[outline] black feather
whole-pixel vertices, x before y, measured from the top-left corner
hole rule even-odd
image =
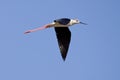
[[[68,51],[71,38],[71,33],[69,29],[67,28],[69,27],[55,27],[56,37],[57,35],[58,44],[60,49],[61,55],[64,61],[66,59],[67,53]]]
[[[67,25],[71,20],[72,19],[64,18],[60,18],[62,19],[57,19],[53,21],[56,22],[57,22],[62,25]]]

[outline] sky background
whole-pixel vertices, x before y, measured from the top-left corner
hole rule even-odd
[[[0,80],[120,80],[120,0],[0,0]],[[72,34],[71,42],[66,60],[65,62],[62,60],[59,49],[55,33],[54,28],[51,28],[36,32],[26,35],[22,33],[27,30],[42,26],[48,23],[52,23],[54,19],[64,18],[62,17],[73,18],[77,18],[83,22],[87,23],[87,25],[78,24],[70,27]]]

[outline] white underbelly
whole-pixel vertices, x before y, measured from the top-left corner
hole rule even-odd
[[[72,26],[70,24],[64,25],[58,24],[54,24],[54,27],[67,27]]]
[[[69,27],[69,25],[54,25],[54,27]]]

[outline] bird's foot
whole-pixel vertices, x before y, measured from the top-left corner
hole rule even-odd
[[[31,30],[29,30],[25,32],[23,33],[26,34],[33,32]]]

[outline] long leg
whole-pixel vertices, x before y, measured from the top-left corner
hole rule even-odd
[[[52,27],[53,26],[55,26],[53,24],[49,24],[42,27],[39,27],[34,29],[25,31],[24,34],[26,34],[40,30],[41,30]]]

